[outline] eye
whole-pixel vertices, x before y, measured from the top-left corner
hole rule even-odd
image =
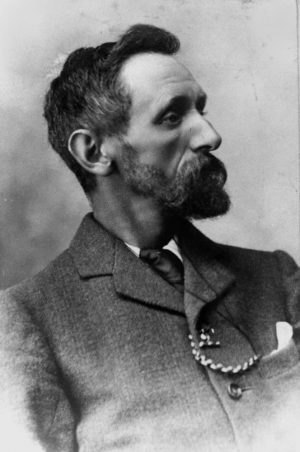
[[[196,104],[195,106],[200,115],[203,116],[207,115],[206,107],[207,105],[207,98],[205,96],[201,96],[198,100],[197,98]]]
[[[205,109],[205,103],[204,105],[202,101],[201,103],[197,104],[196,107],[197,111],[199,112],[201,116],[205,116],[207,115],[207,111]]]
[[[162,122],[163,124],[170,125],[177,125],[181,122],[182,116],[179,114],[175,112],[169,112],[163,117]]]

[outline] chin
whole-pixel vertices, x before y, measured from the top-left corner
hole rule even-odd
[[[165,204],[164,208],[174,215],[182,218],[200,220],[219,217],[225,214],[229,211],[231,203],[227,192],[223,189],[218,188],[217,190],[204,193],[198,193],[198,196],[192,196],[187,198],[181,202],[176,202]]]

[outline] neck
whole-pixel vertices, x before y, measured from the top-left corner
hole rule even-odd
[[[136,194],[126,187],[121,187],[117,190],[106,189],[106,185],[102,185],[92,196],[92,205],[95,219],[111,233],[123,241],[129,244],[142,248],[159,248],[163,246],[173,237],[175,228],[174,219],[164,213],[151,198],[146,198]]]

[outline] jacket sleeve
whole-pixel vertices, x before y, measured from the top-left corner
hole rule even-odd
[[[1,451],[8,452],[20,452],[38,452],[42,451],[53,452],[76,452],[74,433],[74,421],[70,404],[63,389],[63,385],[59,378],[58,370],[46,339],[38,328],[24,302],[20,301],[20,296],[15,296],[13,288],[0,293],[0,431]]]

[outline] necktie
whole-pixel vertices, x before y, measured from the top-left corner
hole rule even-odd
[[[146,250],[140,250],[140,259],[147,263],[158,273],[167,281],[175,287],[179,291],[183,294],[184,286],[184,272],[183,265],[181,261],[174,253],[170,251],[165,249],[159,250],[151,249]]]

